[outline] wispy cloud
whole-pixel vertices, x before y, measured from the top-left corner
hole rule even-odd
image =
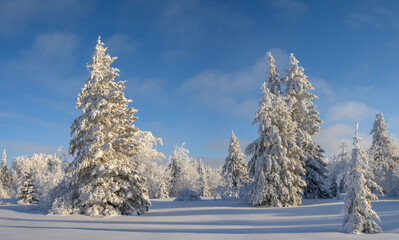
[[[46,121],[33,117],[30,116],[17,113],[10,112],[0,111],[0,117],[1,119],[5,119],[17,121],[32,123],[46,128],[50,128],[58,130],[62,130],[64,132],[68,131],[68,128],[64,126],[54,123]]]
[[[333,106],[328,112],[328,117],[329,121],[333,122],[341,120],[352,120],[359,121],[365,118],[374,116],[377,112],[378,111],[370,107],[363,103],[359,102],[351,101],[347,101],[349,102],[338,103]]]
[[[396,30],[394,31],[399,31],[399,18],[395,12],[391,8],[385,7],[383,2],[379,1],[374,1],[361,7],[361,9],[349,13],[345,21],[349,26],[354,28],[361,29],[375,28],[376,29],[383,29],[390,28]]]
[[[353,125],[338,123],[324,129],[317,135],[314,138],[317,143],[321,145],[326,152],[327,156],[331,154],[336,154],[340,152],[339,146],[343,143],[346,143],[351,150],[352,146],[353,138],[355,135],[355,122],[353,122]],[[361,145],[366,148],[371,145],[371,137],[367,133],[361,132],[359,134],[362,139]],[[348,151],[348,149],[345,150]]]
[[[27,84],[37,85],[38,84],[44,88],[53,90],[59,94],[66,95],[71,94],[72,91],[80,87],[87,77],[87,75],[83,77],[80,75],[71,75],[71,72],[77,73],[74,70],[77,61],[75,53],[78,51],[80,44],[79,38],[76,34],[67,32],[52,32],[39,34],[35,39],[31,47],[21,51],[14,59],[12,59],[1,67],[2,73],[0,75],[7,74],[6,78],[16,79],[7,83],[26,90]],[[84,67],[80,67],[83,71],[86,72]]]
[[[207,70],[185,81],[180,87],[180,91],[191,95],[201,104],[205,104],[218,110],[222,110],[237,114],[247,114],[256,110],[256,105],[257,95],[252,94],[257,91],[265,78],[266,64],[266,60],[263,58],[253,65],[244,69],[233,72],[224,72],[216,70]],[[253,105],[247,103],[255,101]]]

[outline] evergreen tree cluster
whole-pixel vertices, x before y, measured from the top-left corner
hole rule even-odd
[[[252,187],[249,193],[249,203],[253,205],[265,205],[277,207],[297,206],[302,204],[302,196],[309,198],[327,198],[332,195],[326,185],[328,173],[327,162],[322,154],[324,151],[311,138],[321,130],[319,124],[322,122],[318,116],[318,112],[312,101],[317,96],[310,92],[314,89],[304,73],[304,69],[298,65],[299,61],[291,54],[289,62],[289,68],[286,76],[280,78],[272,55],[268,52],[268,61],[269,65],[267,78],[262,87],[262,93],[259,103],[259,108],[255,115],[254,124],[258,124],[258,131],[259,137],[246,147],[246,154],[251,156],[248,166],[249,175],[253,180]]]

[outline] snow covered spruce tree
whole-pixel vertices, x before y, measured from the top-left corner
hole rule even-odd
[[[18,203],[29,204],[38,204],[39,202],[36,186],[35,186],[33,178],[31,173],[27,172],[24,172],[22,183],[18,188],[16,197],[18,198]]]
[[[241,186],[247,185],[249,181],[246,163],[244,159],[244,155],[241,151],[239,141],[232,131],[229,148],[229,154],[227,158],[226,156],[225,162],[222,169],[222,173],[223,185],[221,188],[221,196],[223,199],[238,198],[239,194],[239,190]]]
[[[395,158],[395,147],[392,142],[390,138],[387,134],[387,127],[382,113],[377,113],[373,128],[370,133],[372,136],[372,144],[370,149],[371,161],[371,167],[373,171],[376,182],[381,186],[382,186],[385,193],[389,193],[391,187],[393,187],[393,176],[394,170],[398,164],[397,160]]]
[[[203,164],[201,158],[198,165],[199,182],[200,186],[199,191],[199,196],[206,197],[211,196],[209,189],[207,177],[206,170]]]
[[[2,156],[0,164],[0,183],[4,193],[5,197],[12,195],[13,191],[13,183],[12,174],[10,170],[7,165],[7,157],[6,152],[4,149]]]
[[[365,176],[367,171],[365,166],[367,159],[366,153],[360,146],[361,139],[358,135],[358,123],[356,123],[356,130],[354,138],[350,171],[348,175],[348,189],[346,193],[343,210],[344,218],[343,226],[345,231],[349,233],[377,233],[383,231],[374,220],[379,220],[379,216],[371,209],[371,200],[378,200],[377,196],[370,191],[370,186],[378,190],[383,190],[376,183],[371,180],[366,180]]]
[[[266,82],[262,84],[262,94],[253,124],[259,124],[258,129],[259,137],[246,147],[246,154],[252,156],[248,164],[249,175],[253,178],[253,182],[248,194],[248,200],[250,204],[257,206],[265,205],[275,207],[285,207],[302,205],[302,198],[303,188],[306,184],[302,177],[306,173],[300,160],[300,150],[296,143],[295,135],[296,123],[292,119],[290,109],[285,101],[281,96],[270,93],[266,86]]]
[[[303,67],[298,66],[299,61],[291,53],[287,75],[283,80],[285,87],[285,95],[292,114],[292,119],[297,123],[296,136],[297,145],[301,148],[301,159],[305,164],[306,175],[305,180],[307,184],[304,190],[304,198],[329,198],[331,195],[326,187],[327,176],[328,174],[327,161],[323,155],[324,150],[312,140],[312,136],[320,132],[321,128],[319,125],[322,121],[318,116],[319,113],[316,109],[316,105],[313,104],[312,100],[318,97],[309,91],[315,90],[314,89],[303,72],[304,71]]]
[[[71,131],[73,138],[70,142],[70,153],[76,155],[71,167],[73,172],[72,179],[68,190],[65,194],[54,201],[52,212],[64,214],[79,213],[94,216],[137,215],[146,213],[150,204],[146,190],[143,186],[144,179],[137,171],[136,162],[129,160],[137,154],[138,144],[134,137],[138,130],[132,123],[137,119],[134,115],[138,110],[127,106],[132,101],[126,99],[123,92],[124,88],[124,81],[114,82],[119,70],[110,66],[116,58],[105,53],[106,49],[99,36],[92,60],[88,65],[90,72],[89,77],[77,98],[76,107],[82,111],[82,115],[75,119],[71,127]]]

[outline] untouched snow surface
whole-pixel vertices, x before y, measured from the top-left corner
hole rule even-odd
[[[303,206],[287,208],[250,207],[241,205],[235,200],[215,200],[208,198],[202,201],[190,202],[173,202],[173,198],[165,200],[152,200],[152,206],[147,214],[140,216],[126,216],[107,218],[94,218],[80,215],[66,216],[56,216],[46,215],[37,208],[27,205],[18,205],[11,201],[5,201],[0,207],[0,240],[17,239],[92,239],[97,240],[108,239],[181,239],[190,240],[199,239],[203,240],[210,239],[302,239],[384,239],[399,239],[399,199],[384,199],[372,203],[374,209],[382,219],[380,225],[385,233],[369,235],[362,234],[356,235],[343,233],[341,229],[343,218],[341,213],[343,202],[335,199],[323,200],[305,200]]]

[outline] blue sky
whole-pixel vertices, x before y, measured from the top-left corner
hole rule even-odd
[[[163,139],[164,145],[158,149],[169,156],[175,146],[185,142],[192,155],[213,166],[221,165],[226,155],[231,131],[235,132],[243,147],[257,137],[257,127],[251,125],[260,93],[260,87],[266,76],[266,52],[270,50],[276,59],[280,74],[287,66],[289,53],[293,52],[304,68],[319,97],[315,102],[323,120],[323,131],[315,138],[329,154],[337,151],[341,140],[351,144],[356,120],[360,122],[360,131],[366,145],[370,140],[369,134],[376,112],[383,112],[391,135],[399,135],[398,91],[399,19],[399,1],[303,1],[297,0],[263,1],[89,1],[0,0],[0,148],[5,148],[8,154],[8,161],[19,155],[37,153],[54,153],[59,145],[67,149],[70,139],[70,124],[80,113],[75,108],[75,100],[88,75],[86,63],[90,61],[98,35],[102,36],[111,56],[119,56],[113,65],[121,70],[119,80],[127,80],[125,95],[134,101],[131,105],[139,110],[135,124],[139,129],[152,131],[155,136]]]

